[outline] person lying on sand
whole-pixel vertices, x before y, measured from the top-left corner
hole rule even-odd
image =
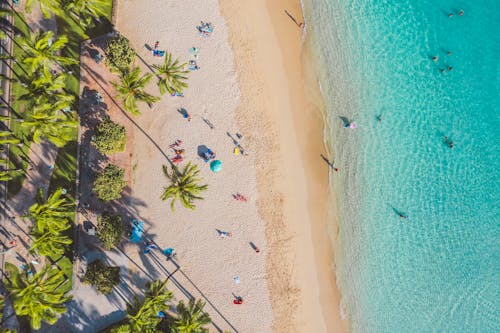
[[[230,232],[223,231],[219,231],[219,237],[222,239],[224,239],[232,237],[232,233]]]
[[[177,164],[183,161],[183,157],[180,155],[176,155],[172,160],[173,163],[176,164]]]
[[[173,148],[177,147],[181,147],[179,146],[184,142],[180,141],[182,140],[176,139],[174,143],[170,145],[169,144],[169,148],[175,149]]]
[[[240,201],[247,202],[247,198],[239,193],[235,193],[237,194],[233,194],[233,198],[238,201]]]

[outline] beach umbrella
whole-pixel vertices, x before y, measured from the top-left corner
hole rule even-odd
[[[210,163],[210,167],[211,171],[216,172],[217,172],[221,171],[222,167],[222,162],[219,160],[215,160]]]

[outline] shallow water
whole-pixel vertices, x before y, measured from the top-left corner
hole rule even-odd
[[[308,36],[306,41],[313,50],[319,78],[327,106],[326,115],[330,133],[328,139],[340,172],[332,177],[332,186],[338,194],[340,249],[337,254],[337,277],[354,332],[499,332],[499,272],[499,150],[496,144],[499,140],[499,38],[498,17],[500,2],[489,0],[471,2],[461,1],[304,0]],[[346,129],[340,116],[357,123],[357,129]],[[455,144],[452,150],[442,139],[445,135]],[[399,218],[397,211],[408,215],[407,219]],[[464,16],[457,15],[460,9],[464,10]]]

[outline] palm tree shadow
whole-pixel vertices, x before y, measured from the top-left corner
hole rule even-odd
[[[105,93],[108,97],[113,103],[131,123],[149,140],[164,157],[169,162],[171,166],[175,166],[171,160],[165,152],[151,136],[131,117],[111,95],[107,89],[103,86],[101,82],[97,81],[95,76],[90,72],[87,73],[96,80],[95,81]]]

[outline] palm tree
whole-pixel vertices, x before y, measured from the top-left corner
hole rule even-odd
[[[29,316],[31,327],[36,330],[40,329],[42,320],[52,325],[56,323],[58,319],[58,315],[66,312],[65,302],[69,301],[70,297],[66,295],[64,285],[69,282],[62,270],[47,265],[39,272],[33,275],[29,275],[28,272],[20,272],[16,266],[10,263],[5,263],[5,269],[11,277],[6,280],[6,286],[11,294],[14,310],[18,316]]]
[[[22,141],[20,139],[16,138],[12,132],[7,130],[8,131],[1,131],[0,134],[0,145],[11,144],[18,144]]]
[[[171,181],[170,185],[165,187],[160,199],[164,200],[171,199],[171,209],[174,210],[174,205],[177,200],[180,200],[182,204],[185,208],[194,209],[196,208],[192,201],[197,199],[202,200],[203,198],[199,196],[200,193],[208,188],[208,185],[200,185],[197,183],[201,180],[198,176],[199,172],[197,165],[192,165],[190,161],[180,173],[179,169],[175,166],[172,166],[172,173],[169,172],[167,166],[163,166],[164,175]]]
[[[164,281],[154,281],[150,283],[144,299],[141,301],[135,295],[133,303],[127,305],[127,316],[129,323],[132,332],[142,332],[140,331],[151,332],[155,329],[160,320],[158,316],[158,312],[163,310],[168,307],[168,303],[173,297],[173,293],[166,288],[167,279]]]
[[[5,23],[9,21],[6,19],[5,18],[10,15],[11,15],[12,11],[10,9],[4,8],[0,8],[0,17]],[[0,31],[0,39],[4,39],[8,36],[6,32],[7,28],[9,30],[11,30],[12,26],[11,28],[10,23],[8,27],[3,27]]]
[[[43,100],[50,101],[51,104],[56,103],[58,108],[69,106],[74,102],[74,96],[67,93],[64,89],[66,86],[66,81],[67,75],[64,73],[60,73],[54,76],[48,69],[43,69],[43,70],[35,72],[31,77],[24,77],[20,80],[25,87],[27,92],[17,98],[21,100],[31,101],[35,104],[39,104]]]
[[[55,234],[49,231],[42,233],[39,232],[34,229],[30,234],[34,237],[30,249],[31,253],[40,255],[45,256],[59,256],[64,254],[68,245],[72,244],[72,240],[67,236],[59,234]],[[70,227],[68,223],[68,228]]]
[[[26,3],[25,7],[27,12],[30,13],[34,1],[37,1],[39,3],[40,9],[45,19],[50,18],[51,14],[55,14],[56,15],[61,14],[61,1],[59,0],[27,0]]]
[[[68,38],[64,35],[59,36],[57,40],[53,40],[54,33],[52,31],[48,31],[42,34],[38,33],[33,36],[29,36],[22,38],[21,43],[25,52],[28,54],[24,56],[23,62],[31,66],[31,72],[34,72],[41,67],[46,70],[50,69],[50,64],[55,63],[62,65],[78,64],[78,61],[72,58],[59,55],[60,51],[65,47],[68,42]]]
[[[0,171],[0,181],[9,181],[13,179],[17,176],[21,174],[24,171],[21,169],[11,169],[7,170],[4,170]]]
[[[167,53],[165,59],[164,63],[161,65],[152,65],[156,70],[156,74],[159,79],[158,84],[161,95],[167,92],[171,94],[175,92],[182,92],[184,88],[188,86],[186,82],[188,76],[184,76],[190,71],[184,70],[186,63],[179,63],[178,59],[173,60],[172,55],[173,54]]]
[[[58,147],[63,147],[68,142],[74,140],[77,123],[74,119],[70,119],[67,115],[57,112],[51,111],[51,109],[57,105],[57,109],[62,106],[57,104],[52,105],[44,102],[44,104],[38,105],[28,114],[27,119],[21,123],[21,127],[27,128],[33,136],[33,141],[36,143],[40,143],[43,137],[44,138],[55,144]]]
[[[2,321],[3,317],[3,312],[5,304],[5,300],[3,296],[0,296],[0,321]]]
[[[140,69],[136,67],[129,71],[121,74],[121,83],[112,82],[120,97],[123,100],[126,110],[134,115],[139,115],[140,113],[137,106],[137,101],[141,101],[150,105],[160,99],[144,91],[144,88],[151,79],[152,75],[148,73],[140,77]]]
[[[202,326],[209,324],[211,320],[209,315],[203,311],[205,304],[203,301],[199,300],[190,299],[187,306],[185,305],[183,301],[180,301],[177,307],[178,316],[174,322],[173,329],[173,333],[207,333],[210,331]]]
[[[93,19],[98,19],[101,17],[106,17],[110,9],[111,2],[107,0],[71,0],[66,3],[64,8],[69,14],[85,28],[89,26]]]
[[[45,200],[43,200],[43,192],[40,188],[36,197],[36,202],[30,207],[26,216],[35,222],[30,234],[35,238],[29,251],[45,256],[58,255],[63,255],[67,246],[72,243],[72,239],[60,233],[70,228],[70,219],[72,215],[73,206],[66,197],[63,197],[63,190],[59,188]]]
[[[53,234],[57,234],[69,229],[70,225],[69,222],[73,213],[74,206],[67,198],[63,196],[63,190],[59,188],[45,200],[43,200],[43,193],[42,189],[39,189],[37,194],[35,203],[29,208],[28,213],[25,217],[30,218],[34,223],[34,228],[38,234],[43,234],[50,231]]]

